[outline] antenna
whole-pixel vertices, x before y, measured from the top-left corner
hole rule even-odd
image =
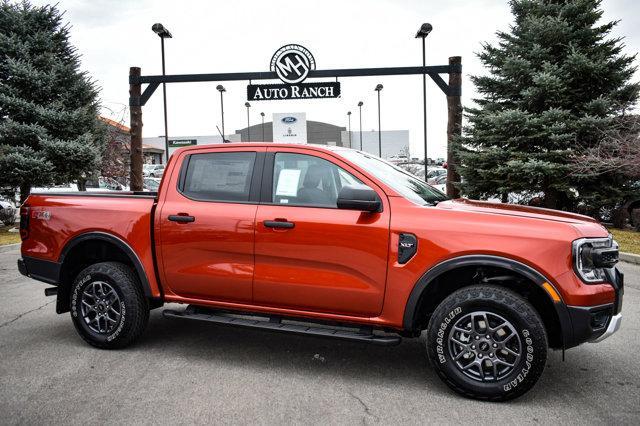
[[[220,129],[216,124],[216,128],[222,139],[223,143],[228,143],[231,141],[226,140],[224,136],[220,130]]]

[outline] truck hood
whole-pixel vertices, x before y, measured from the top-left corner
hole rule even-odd
[[[461,198],[442,202],[437,205],[438,208],[463,211],[468,211],[491,214],[514,216],[569,223],[573,224],[598,223],[595,219],[584,215],[549,209],[517,205],[471,200]]]

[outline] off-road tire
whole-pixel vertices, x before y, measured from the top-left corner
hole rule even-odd
[[[465,397],[489,401],[506,401],[519,397],[531,389],[542,374],[546,363],[548,343],[546,331],[539,315],[527,300],[510,290],[496,286],[485,285],[464,287],[449,295],[436,309],[430,319],[426,335],[426,346],[429,360],[441,379],[452,389]],[[484,362],[478,358],[482,353],[472,353],[470,343],[465,350],[452,337],[467,338],[468,334],[460,334],[454,326],[465,324],[470,313],[485,312],[492,318],[500,317],[509,322],[512,327],[514,337],[521,344],[520,357],[511,368],[505,367],[504,377],[495,374],[486,381],[476,378],[469,378],[469,370],[463,371],[463,367],[453,358],[452,351],[467,352],[464,356],[479,362]],[[486,370],[496,372],[485,352]],[[483,342],[484,336],[479,336],[478,342]],[[490,346],[494,344],[495,340],[489,340]],[[498,356],[495,351],[490,356]],[[477,337],[468,337],[473,341]]]
[[[116,262],[103,262],[89,266],[80,272],[73,283],[70,295],[71,316],[75,327],[81,338],[91,345],[103,349],[113,349],[122,348],[131,344],[142,334],[147,324],[149,316],[149,307],[148,302],[143,293],[137,277],[127,265]],[[83,292],[93,283],[106,282],[115,292],[119,299],[116,307],[120,312],[119,322],[115,325],[113,330],[100,333],[93,330],[84,318],[81,307]]]

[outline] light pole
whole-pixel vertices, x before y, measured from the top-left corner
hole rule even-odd
[[[152,30],[160,37],[161,43],[162,71],[163,77],[165,74],[165,59],[164,42],[165,38],[172,38],[171,33],[160,23],[156,23],[152,26]],[[165,151],[166,162],[168,161],[169,157],[168,128],[167,115],[166,85],[163,81],[163,93],[164,115]]]
[[[428,166],[427,143],[427,120],[426,97],[426,73],[423,73],[423,114],[424,136],[425,178],[425,182],[427,182],[428,171],[427,170]],[[422,51],[423,67],[426,67],[426,58],[425,39],[433,29],[431,24],[427,23],[423,23],[420,28],[415,37],[416,38],[422,38]]]
[[[359,118],[360,128],[359,132],[360,136],[360,148],[361,152],[363,149],[362,130],[362,110],[363,102],[361,101],[357,104],[359,108]]]
[[[348,122],[349,140],[349,148],[352,148],[352,144],[351,129],[351,111],[348,111],[347,114],[348,118]]]
[[[378,97],[378,119],[379,129],[378,134],[379,138],[379,157],[382,158],[381,147],[381,124],[380,103],[380,95],[382,88],[383,90],[383,85],[381,84],[377,84],[375,88],[376,93],[377,91]]]
[[[222,128],[222,132],[223,144],[225,141],[225,131],[224,116],[224,112],[223,93],[227,90],[221,85],[217,85],[216,90],[220,91],[221,107],[221,114]]]
[[[249,102],[247,102],[246,101],[245,106],[247,109],[247,126],[248,138],[248,142],[251,142],[250,133],[250,127],[249,114],[249,110],[251,106]]]
[[[260,113],[262,120],[262,125],[261,123],[262,133],[262,142],[266,141],[265,140],[265,134],[264,121],[265,113],[263,112]]]

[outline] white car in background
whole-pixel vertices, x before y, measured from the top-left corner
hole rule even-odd
[[[434,167],[429,167],[428,170],[427,177],[428,181],[435,178],[439,177],[443,175],[446,176],[448,170],[442,167],[436,167],[438,166]]]
[[[159,178],[145,177],[143,179],[143,187],[144,191],[157,192],[160,184],[161,179]]]
[[[446,172],[428,180],[429,185],[433,186],[435,188],[444,193],[446,193],[446,183],[447,177],[446,170],[444,171]]]
[[[143,176],[146,177],[158,178],[162,177],[165,168],[164,164],[144,164],[143,167]]]
[[[17,209],[15,207],[11,202],[1,197],[0,198],[0,224],[4,224],[5,226],[9,226],[15,224],[15,218]]]

